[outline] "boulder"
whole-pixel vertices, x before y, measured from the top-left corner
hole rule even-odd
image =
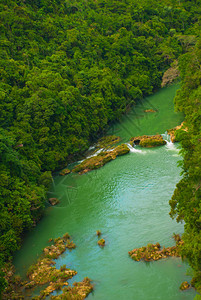
[[[59,200],[56,198],[49,198],[48,200],[51,205],[53,206],[59,203]]]
[[[180,290],[186,290],[190,288],[190,284],[186,281],[182,282],[182,284],[180,286]]]
[[[157,135],[150,136],[146,135],[140,136],[131,138],[130,143],[132,146],[135,145],[140,145],[141,147],[152,148],[150,147],[155,147],[163,145],[167,144],[166,143],[161,134],[160,136],[159,134]]]
[[[104,239],[100,239],[98,242],[98,245],[103,247],[104,245],[105,247],[105,240]]]

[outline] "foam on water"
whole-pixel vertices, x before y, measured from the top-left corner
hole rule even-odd
[[[145,154],[146,152],[136,148],[137,147],[133,147],[128,143],[125,144],[129,147],[131,153],[140,153]]]

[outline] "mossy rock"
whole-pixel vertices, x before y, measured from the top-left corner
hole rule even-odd
[[[176,246],[169,247],[161,249],[161,247],[159,243],[154,244],[150,244],[150,242],[145,248],[145,246],[138,248],[132,250],[128,252],[132,259],[136,261],[144,260],[145,261],[155,261],[160,259],[165,258],[168,256],[180,256],[180,247],[183,243],[183,241],[181,240],[176,243]]]
[[[113,150],[116,154],[118,156],[124,155],[130,152],[130,151],[129,147],[125,144],[122,144],[118,146]]]
[[[59,174],[59,175],[63,176],[68,174],[71,173],[70,169],[66,168],[67,169],[63,169]]]
[[[154,136],[142,135],[144,136],[140,136],[131,138],[130,143],[133,147],[133,144],[137,145],[141,145],[139,146],[149,148],[154,147],[161,146],[166,144],[166,142],[163,138],[162,135],[152,135]]]
[[[190,288],[191,287],[189,283],[186,281],[182,282],[182,284],[180,286],[180,290],[186,290]]]
[[[97,155],[86,159],[74,168],[73,169],[72,171],[74,172],[78,172],[81,174],[83,174],[87,172],[92,170],[97,169],[103,166],[110,161],[115,159],[118,156],[126,154],[130,151],[127,145],[125,144],[121,144],[111,151],[108,151],[102,152]]]
[[[105,246],[105,240],[104,239],[101,239],[98,241],[98,245],[102,247]]]

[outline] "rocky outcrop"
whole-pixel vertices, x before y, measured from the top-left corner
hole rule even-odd
[[[178,78],[180,74],[178,66],[178,62],[176,59],[172,65],[164,74],[162,80],[161,86],[162,88],[171,84]]]
[[[142,135],[144,136],[140,136],[131,138],[130,143],[132,146],[135,145],[140,145],[141,147],[152,148],[150,147],[155,147],[163,145],[167,144],[165,143],[167,142],[163,139],[162,135],[152,135],[154,136]]]
[[[170,136],[171,141],[174,143],[174,142],[178,142],[179,141],[177,137],[177,133],[179,129],[180,131],[180,129],[184,131],[188,131],[188,129],[185,125],[185,122],[182,122],[181,125],[179,125],[171,129],[168,129],[167,132]]]
[[[73,287],[69,286],[68,280],[77,274],[77,272],[73,270],[68,269],[65,265],[60,267],[59,269],[56,268],[54,259],[58,258],[67,249],[74,249],[76,246],[71,239],[68,233],[56,239],[50,239],[51,245],[50,245],[43,249],[43,253],[36,263],[31,266],[30,267],[27,273],[28,280],[22,281],[18,275],[14,275],[14,267],[9,264],[8,267],[9,268],[6,272],[7,276],[8,286],[5,291],[2,299],[27,299],[27,295],[29,299],[37,300],[46,299],[47,296],[49,300],[50,299],[55,299],[59,300],[66,299],[85,299],[89,293],[93,291],[93,286],[90,279],[86,277],[83,281],[73,283]],[[61,291],[60,294],[55,296],[51,295],[55,291]],[[31,297],[31,294],[39,293],[40,289],[40,294],[36,296]],[[38,292],[35,291],[36,288]]]
[[[85,278],[82,282],[74,283],[74,287],[63,288],[64,286],[68,286],[67,280],[73,277],[77,272],[73,270],[68,269],[65,265],[58,269],[54,267],[55,263],[53,259],[58,258],[67,248],[72,249],[76,247],[74,243],[70,240],[70,236],[67,232],[63,237],[55,239],[53,242],[53,244],[43,249],[43,256],[39,259],[37,263],[29,268],[27,275],[29,279],[29,283],[26,283],[25,288],[28,289],[42,285],[46,284],[47,286],[41,291],[39,296],[34,297],[33,299],[44,299],[51,294],[54,290],[62,290],[62,294],[58,296],[51,296],[51,299],[70,299],[72,294],[79,299],[85,299],[88,294],[94,289],[89,278]]]
[[[183,245],[183,241],[180,239],[179,235],[175,235],[176,246],[169,247],[165,248],[166,247],[161,248],[161,246],[159,243],[153,244],[149,244],[146,246],[140,248],[136,248],[131,251],[128,252],[132,259],[136,261],[144,260],[145,261],[155,261],[160,259],[165,258],[169,256],[180,256],[181,249],[181,245]]]
[[[75,167],[72,171],[74,172],[78,172],[79,174],[83,174],[95,169],[97,169],[103,166],[110,161],[115,159],[118,156],[124,155],[128,153],[130,150],[126,144],[121,144],[112,150],[108,151],[104,151],[95,156],[88,158]]]

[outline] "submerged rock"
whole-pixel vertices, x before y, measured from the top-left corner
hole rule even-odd
[[[151,109],[146,109],[148,110],[144,110],[144,112],[149,113],[149,112],[153,113],[157,112],[157,110]]]
[[[59,203],[59,200],[56,198],[49,198],[48,200],[51,205],[53,206]]]
[[[150,136],[146,135],[140,136],[131,138],[130,143],[132,146],[135,145],[140,145],[142,147],[146,147],[148,148],[155,147],[163,145],[167,144],[166,143],[161,134],[160,136],[159,134],[157,135]]]

